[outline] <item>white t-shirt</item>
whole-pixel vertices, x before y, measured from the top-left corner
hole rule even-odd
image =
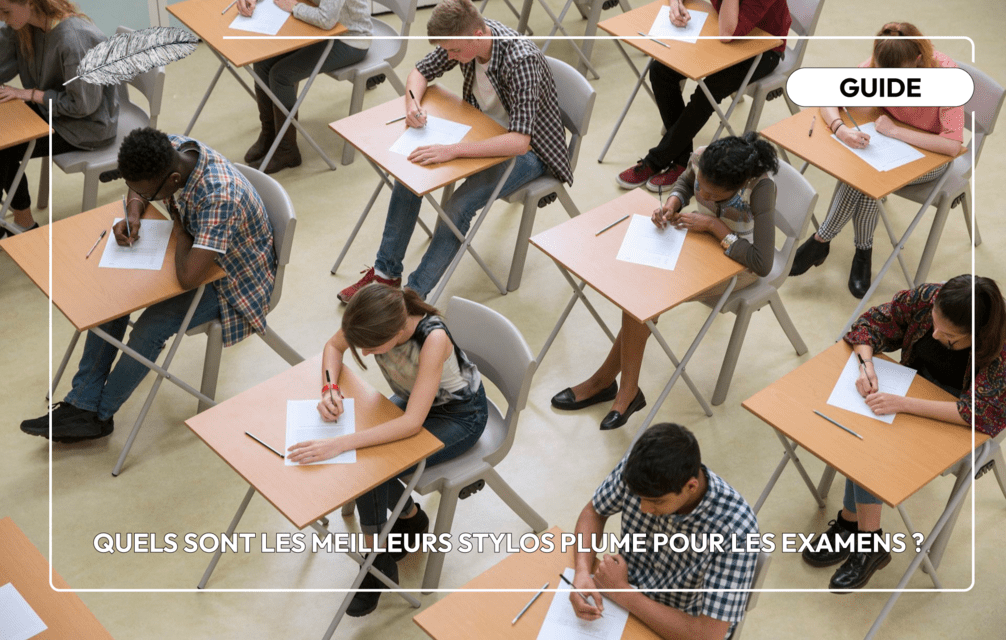
[[[487,74],[488,64],[483,64],[475,59],[476,79],[474,90],[475,97],[483,112],[503,127],[509,130],[509,115],[503,106]]]

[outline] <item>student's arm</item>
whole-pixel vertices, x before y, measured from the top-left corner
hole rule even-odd
[[[332,383],[337,385],[341,373],[343,356],[349,346],[341,329],[324,345],[322,360],[322,368],[320,377],[322,389],[328,384],[328,379],[331,379]],[[327,421],[335,421],[343,412],[343,397],[341,393],[333,390],[331,396],[324,392],[318,405],[318,410],[323,419]]]
[[[176,276],[183,289],[188,290],[197,287],[208,273],[215,262],[218,252],[208,249],[193,246],[194,239],[181,224],[176,244],[175,259]],[[204,292],[204,295],[216,295],[212,292]]]
[[[718,21],[720,41],[724,43],[728,43],[732,41],[737,29],[740,11],[740,0],[724,0],[718,12]],[[739,35],[746,35],[746,32],[736,34]]]
[[[83,118],[89,116],[98,110],[104,97],[104,86],[76,80],[66,85],[42,91],[33,92],[36,98],[41,98],[41,103],[47,106],[51,100],[53,110],[57,114],[74,118]],[[84,39],[87,35],[82,34],[78,37],[56,43],[55,50],[51,55],[57,56],[62,67],[63,79],[68,80],[77,76],[80,61],[90,48]]]
[[[686,8],[684,7],[683,0],[669,0],[669,11],[668,13],[670,21],[674,26],[681,27],[686,27],[690,19],[690,14]]]
[[[255,8],[257,0],[237,0],[237,9],[239,14],[246,17],[252,17]]]
[[[450,145],[433,145],[418,147],[409,155],[409,160],[420,165],[429,165],[447,162],[456,158],[507,157],[522,155],[527,151],[530,143],[530,136],[511,131],[504,134],[498,135],[479,142],[461,142]]]
[[[754,220],[754,227],[751,241],[739,237],[726,251],[727,256],[746,267],[761,277],[767,276],[773,267],[775,255],[775,234],[776,226],[774,221],[776,198],[776,185],[772,179],[761,180],[753,187],[750,198],[750,204]],[[715,219],[719,227],[712,234],[720,241],[728,234],[718,235],[723,231],[730,231],[719,219]]]
[[[859,366],[859,377],[857,378],[856,385],[857,390],[860,394],[864,398],[878,390],[878,382],[873,361],[874,349],[872,345],[868,344],[858,344],[853,347],[854,352],[866,363]]]
[[[414,68],[407,77],[406,90],[404,97],[405,102],[406,122],[408,126],[415,128],[420,128],[426,125],[426,111],[422,109],[421,104],[428,86],[428,82],[421,72]],[[415,95],[415,101],[411,96]]]
[[[873,393],[865,398],[865,402],[875,414],[882,415],[903,412],[965,426],[971,426],[961,417],[956,401],[938,401],[916,398],[902,397],[885,393]]]
[[[138,194],[129,188],[126,198],[127,203],[126,207],[127,211],[126,217],[129,222],[128,228],[131,233],[127,236],[126,232],[127,228],[125,221],[121,221],[112,227],[116,242],[121,246],[128,246],[136,242],[139,238],[139,232],[141,225],[141,216],[146,208],[146,201]]]
[[[607,518],[598,514],[592,503],[588,502],[578,518],[575,529],[576,536],[585,543],[583,548],[590,548],[591,536],[601,536]],[[597,587],[591,575],[596,555],[592,552],[581,552],[578,547],[575,553],[573,586],[578,589],[596,589]],[[603,609],[602,599],[599,592],[595,591],[591,593],[582,593],[596,604],[592,605],[584,601],[580,594],[574,592],[570,594],[570,601],[576,615],[580,618],[587,620],[594,620],[601,616]]]
[[[719,17],[718,21],[720,41],[727,43],[732,41],[734,37],[746,36],[758,25],[769,10],[776,6],[776,11],[782,10],[787,11],[785,4],[777,6],[776,0],[742,0],[724,0],[719,10]]]
[[[869,144],[870,136],[863,132],[859,131],[854,127],[846,125],[842,120],[838,107],[822,107],[821,112],[822,118],[829,130],[833,134],[850,147],[861,148]]]
[[[922,149],[952,157],[957,155],[962,147],[960,142],[929,132],[913,130],[899,125],[885,113],[876,120],[876,129],[878,133],[907,143]]]
[[[447,357],[453,354],[453,345],[444,330],[434,330],[427,337],[420,353],[417,379],[410,395],[405,414],[375,427],[336,438],[308,441],[296,444],[289,449],[289,459],[295,462],[314,462],[334,457],[346,451],[393,442],[413,436],[421,429],[438,391],[444,363]]]
[[[290,12],[295,18],[325,30],[331,29],[336,25],[344,4],[344,0],[321,0],[317,2],[317,6],[297,0],[274,0],[276,6],[283,10]]]

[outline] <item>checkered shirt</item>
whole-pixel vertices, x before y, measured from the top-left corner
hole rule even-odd
[[[179,217],[188,233],[194,238],[193,247],[206,249],[219,253],[215,260],[226,273],[226,277],[213,283],[220,306],[224,346],[231,346],[246,337],[253,331],[264,333],[276,271],[272,227],[260,198],[248,181],[227,159],[206,145],[186,137],[169,135],[172,145],[180,152],[195,148],[199,153],[198,163],[182,188],[166,201],[168,208]]]
[[[739,548],[743,546],[745,536],[759,532],[754,513],[744,499],[722,479],[703,466],[709,488],[700,503],[689,514],[656,516],[643,513],[640,509],[640,498],[630,492],[623,479],[624,459],[619,464],[595,491],[592,507],[604,518],[622,512],[621,534],[648,533],[647,546],[652,546],[652,534],[663,533],[670,537],[679,532],[687,536],[718,533],[724,536],[724,552],[696,552],[691,549],[680,553],[673,552],[669,545],[663,545],[655,552],[623,554],[627,562],[629,583],[642,590],[661,589],[748,589],[753,582],[758,553],[730,553],[731,536],[736,534]],[[712,618],[731,622],[729,638],[736,623],[743,618],[748,597],[746,592],[678,593],[646,591],[646,595],[657,602],[680,610],[692,616],[706,615]]]
[[[532,149],[556,178],[571,185],[573,176],[568,157],[555,82],[544,56],[534,43],[501,23],[486,18],[494,39],[487,74],[509,117],[509,131],[530,135]],[[457,65],[458,61],[450,60],[446,51],[440,46],[416,63],[416,69],[429,81],[439,77]],[[464,76],[463,99],[478,108],[478,103],[473,91],[476,69],[474,60],[460,65]]]

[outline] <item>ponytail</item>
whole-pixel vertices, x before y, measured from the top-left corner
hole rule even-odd
[[[376,348],[393,339],[406,325],[409,316],[439,315],[439,311],[422,300],[417,293],[409,289],[400,289],[377,283],[373,283],[361,289],[352,297],[343,315],[341,325],[344,336],[355,360],[362,368],[367,369],[356,348]]]
[[[751,179],[764,174],[778,171],[778,160],[775,149],[771,144],[760,138],[756,132],[749,132],[740,137],[733,136],[721,138],[712,143],[702,152],[699,162],[699,169],[705,179],[719,187],[732,190],[738,189]]]

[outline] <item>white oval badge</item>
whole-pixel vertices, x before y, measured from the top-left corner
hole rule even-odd
[[[974,83],[968,72],[958,68],[802,68],[792,72],[785,88],[791,100],[802,107],[852,106],[873,107],[891,106],[906,107],[912,106],[931,107],[962,106],[970,100],[974,90]]]

